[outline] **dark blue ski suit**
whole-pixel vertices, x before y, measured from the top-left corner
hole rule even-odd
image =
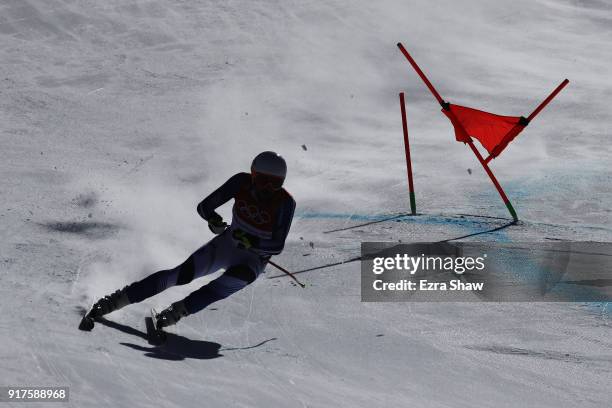
[[[281,189],[265,200],[258,198],[249,173],[237,173],[197,205],[197,210],[200,216],[206,220],[218,215],[214,210],[234,198],[231,225],[225,231],[197,250],[180,265],[172,269],[160,271],[128,286],[126,292],[131,303],[139,302],[161,292],[171,286],[187,284],[194,279],[213,273],[221,269],[226,270],[220,277],[208,283],[186,297],[183,301],[187,310],[191,314],[201,310],[214,302],[227,297],[245,287],[256,279],[264,269],[270,256],[278,254],[282,251],[290,228],[295,208],[295,201],[286,190]],[[244,232],[253,246],[247,250],[234,237],[236,231]]]

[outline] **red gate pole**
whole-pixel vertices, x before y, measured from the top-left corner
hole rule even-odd
[[[539,106],[531,113],[527,119],[527,121],[531,121],[552,99],[569,83],[569,79],[565,79],[561,84],[557,86],[557,87]]]
[[[519,121],[504,137],[504,139],[511,135],[511,139],[518,135],[523,129],[525,127],[535,118],[560,91],[569,83],[569,79],[564,79],[555,89],[549,96],[545,98],[531,114],[526,118],[521,116]],[[496,152],[497,147],[485,160],[485,164],[489,162],[501,153],[501,149],[497,152]],[[506,147],[508,143],[506,143],[502,149],[502,150]]]
[[[487,163],[474,145],[473,140],[466,143],[468,144],[478,159],[493,183],[505,204],[508,210],[513,218],[514,222],[518,222],[518,218],[516,212],[507,196],[499,183],[493,173],[490,169]]]
[[[410,55],[401,43],[397,43],[398,47],[402,53],[420,77],[437,100],[440,105],[444,107],[445,103],[440,95],[422,71],[414,59]]]
[[[402,124],[404,141],[408,180],[411,212],[412,215],[416,215],[416,203],[414,191],[412,169],[409,144],[408,133],[405,104],[404,94],[402,91],[399,95],[402,119]]]

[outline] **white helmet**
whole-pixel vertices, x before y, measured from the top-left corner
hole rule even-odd
[[[271,151],[264,151],[256,156],[253,161],[251,167],[251,171],[256,173],[269,175],[285,179],[287,170],[287,166],[285,161],[281,155]]]

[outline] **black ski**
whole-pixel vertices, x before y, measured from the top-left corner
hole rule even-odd
[[[155,309],[151,309],[151,316],[145,318],[145,322],[147,331],[147,335],[149,344],[158,346],[163,344],[167,341],[167,336],[165,332],[161,328],[157,328],[156,324],[157,320],[157,313]]]

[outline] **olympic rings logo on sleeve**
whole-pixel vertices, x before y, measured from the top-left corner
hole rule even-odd
[[[244,200],[236,200],[236,206],[239,213],[255,223],[255,224],[260,225],[265,224],[270,222],[271,218],[270,214],[264,210],[260,210],[257,206],[252,204],[250,205]]]

